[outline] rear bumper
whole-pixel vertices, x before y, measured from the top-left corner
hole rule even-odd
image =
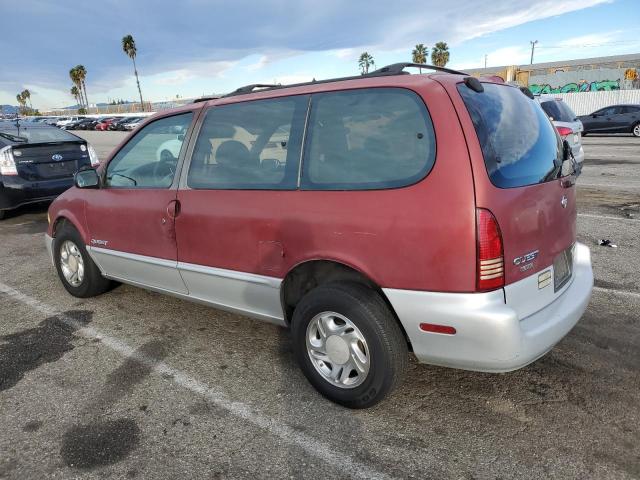
[[[408,335],[415,354],[420,362],[469,370],[496,372],[512,371],[525,366],[544,355],[569,332],[582,316],[589,302],[593,285],[593,278],[589,248],[577,243],[574,261],[574,273],[571,282],[557,298],[543,308],[521,319],[516,309],[506,304],[503,290],[474,294],[445,293],[384,289]],[[425,332],[418,327],[423,322],[455,327],[455,335]]]
[[[40,202],[50,201],[54,199],[73,185],[73,177],[52,180],[32,181],[25,180],[18,176],[0,176],[0,210],[9,210],[17,208],[23,205]]]

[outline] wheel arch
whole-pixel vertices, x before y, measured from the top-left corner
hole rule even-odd
[[[295,307],[304,295],[319,285],[336,282],[351,282],[363,285],[375,291],[387,305],[409,344],[408,336],[393,307],[383,290],[377,283],[361,271],[352,266],[335,260],[323,259],[314,259],[302,262],[291,268],[284,277],[280,289],[280,299],[286,324],[290,325]]]
[[[67,223],[74,227],[79,233],[86,245],[90,244],[87,232],[81,227],[81,223],[74,216],[69,214],[69,212],[65,212],[57,215],[57,217],[52,221],[51,234],[52,238],[55,238],[57,234],[65,223]]]

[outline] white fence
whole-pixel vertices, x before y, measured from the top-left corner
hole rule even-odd
[[[636,89],[634,90],[621,90],[605,91],[550,94],[556,98],[561,98],[569,105],[576,115],[586,115],[604,107],[617,104],[640,104],[640,90]]]

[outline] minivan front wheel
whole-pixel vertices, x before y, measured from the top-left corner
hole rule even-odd
[[[332,283],[317,287],[305,295],[296,307],[292,322],[292,335],[294,351],[300,367],[311,384],[328,399],[350,408],[366,408],[378,403],[401,382],[407,367],[408,353],[406,340],[392,313],[377,292],[365,286],[352,283]]]
[[[97,265],[93,262],[86,249],[80,235],[74,227],[66,222],[56,235],[53,242],[54,261],[58,275],[66,290],[75,297],[86,298],[99,295],[107,291],[111,286],[111,281],[103,277]]]

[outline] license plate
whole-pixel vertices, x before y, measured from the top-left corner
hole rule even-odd
[[[554,269],[554,291],[557,291],[565,285],[571,277],[572,273],[573,253],[573,247],[570,247],[558,255],[554,261],[553,265]]]

